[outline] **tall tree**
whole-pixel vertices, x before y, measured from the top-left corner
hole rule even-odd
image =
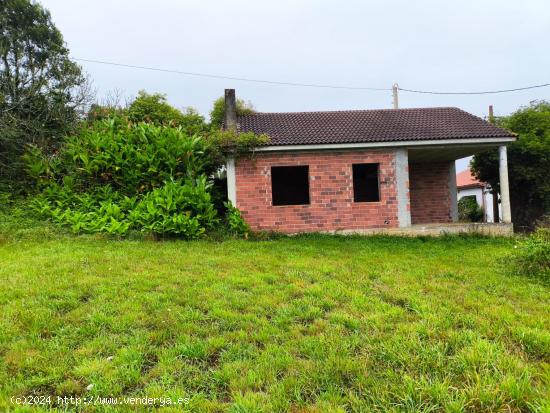
[[[550,214],[550,102],[538,101],[518,110],[510,116],[495,118],[496,124],[518,134],[518,140],[508,146],[508,163],[512,218],[513,222],[520,228],[531,229],[537,220],[546,214]],[[472,163],[472,168],[477,178],[490,184],[495,191],[499,191],[498,153],[494,150],[474,156]]]
[[[61,34],[52,21],[50,13],[36,2],[28,0],[0,0],[0,180],[16,182],[21,180],[22,172],[20,159],[26,144],[33,143],[47,150],[54,149],[64,136],[74,129],[90,96],[89,84],[80,67],[69,58],[69,51],[65,45]]]

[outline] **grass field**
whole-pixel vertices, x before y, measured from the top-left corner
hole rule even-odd
[[[479,238],[416,239],[309,236],[262,241],[233,241],[159,242],[143,240],[116,241],[102,238],[59,236],[50,228],[12,232],[8,224],[0,227],[0,410],[22,409],[9,400],[12,396],[51,395],[54,407],[58,396],[136,396],[190,398],[185,411],[276,412],[388,412],[467,412],[550,411],[550,287],[523,277],[507,275],[501,259],[512,247],[512,240]],[[68,410],[99,411],[121,411],[122,407],[72,406]]]

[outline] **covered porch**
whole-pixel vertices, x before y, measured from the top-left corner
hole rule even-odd
[[[388,232],[414,235],[438,235],[444,233],[455,233],[474,232],[492,235],[505,235],[514,233],[511,218],[506,145],[503,141],[488,142],[486,139],[483,143],[464,143],[423,146],[414,146],[396,150],[396,177],[398,200],[399,227]],[[458,223],[457,191],[455,161],[487,150],[499,148],[500,195],[502,212],[501,222],[493,223]]]

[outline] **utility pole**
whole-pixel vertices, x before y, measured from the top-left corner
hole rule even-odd
[[[393,107],[394,109],[398,109],[398,91],[399,87],[397,83],[394,83],[392,87],[393,95]]]

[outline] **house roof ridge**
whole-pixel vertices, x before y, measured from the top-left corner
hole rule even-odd
[[[244,115],[238,115],[239,118],[258,115],[284,115],[303,114],[340,113],[353,113],[376,112],[380,112],[417,111],[430,110],[449,109],[461,111],[470,115],[475,116],[475,115],[469,113],[458,107],[450,106],[434,106],[430,107],[399,108],[396,109],[390,108],[364,109],[352,109],[330,110],[299,111],[285,111],[281,112],[277,111],[271,112],[262,112],[258,111],[253,113],[249,113]]]

